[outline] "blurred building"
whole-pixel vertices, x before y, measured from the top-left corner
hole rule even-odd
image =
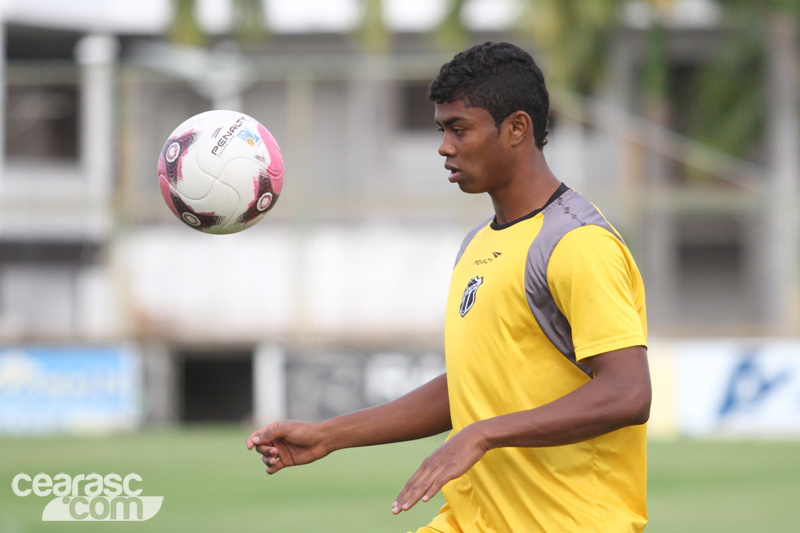
[[[169,12],[141,10],[111,17],[97,2],[86,1],[100,13],[83,18],[53,1],[38,16],[16,3],[5,11],[2,114],[5,125],[0,198],[0,336],[2,344],[131,345],[142,356],[145,419],[155,421],[267,418],[284,413],[314,418],[387,399],[441,371],[441,326],[449,272],[462,235],[492,212],[488,198],[464,196],[447,183],[426,91],[430,80],[448,59],[423,32],[405,31],[396,34],[389,54],[367,54],[346,31],[274,31],[258,45],[241,46],[217,30],[203,49],[177,47],[163,39]],[[796,219],[774,215],[796,209],[797,154],[797,120],[795,96],[783,96],[779,79],[769,86],[784,111],[769,118],[783,140],[768,135],[756,162],[740,160],[704,147],[680,133],[684,78],[704,63],[726,35],[713,11],[674,21],[668,32],[672,115],[645,118],[635,113],[646,32],[632,16],[613,41],[608,86],[597,99],[585,99],[553,86],[553,131],[545,154],[557,175],[599,205],[627,239],[646,277],[651,332],[658,337],[797,335]],[[228,236],[201,235],[177,221],[160,198],[155,171],[158,155],[171,130],[189,116],[213,108],[235,108],[262,120],[281,144],[286,164],[285,192],[267,219],[245,233]],[[472,40],[509,39],[500,20],[495,27],[481,27]],[[683,175],[689,164],[714,177],[699,187]]]

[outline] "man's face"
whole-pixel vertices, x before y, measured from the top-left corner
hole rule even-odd
[[[466,106],[462,100],[439,104],[435,104],[435,121],[443,135],[443,140],[437,152],[446,158],[445,167],[451,171],[448,181],[458,184],[462,191],[470,193],[490,192],[500,185],[506,174],[505,170],[508,160],[502,129],[498,130],[490,113],[484,108]]]

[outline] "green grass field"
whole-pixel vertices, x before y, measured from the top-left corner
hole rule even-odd
[[[441,496],[397,517],[389,512],[392,501],[421,460],[442,440],[438,438],[408,443],[338,452],[315,464],[286,470],[272,477],[266,475],[256,453],[247,451],[244,442],[251,428],[226,426],[190,428],[95,437],[67,437],[52,435],[36,438],[0,438],[0,533],[39,531],[123,531],[174,532],[251,531],[283,533],[338,532],[405,532],[426,524],[442,502]],[[797,532],[800,528],[800,441],[676,441],[656,441],[650,443],[649,533],[708,533]],[[71,475],[115,472],[123,476],[134,471],[144,479],[140,485],[145,496],[165,496],[162,508],[152,520],[136,523],[41,522],[41,514],[49,498],[15,496],[11,489],[11,479],[21,471],[28,474],[64,472]]]

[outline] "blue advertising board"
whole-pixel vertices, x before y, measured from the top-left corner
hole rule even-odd
[[[696,436],[730,435],[735,436],[800,436],[800,341],[776,339],[742,340],[710,339],[675,343],[672,347],[675,353],[676,411],[678,429],[681,433]]]
[[[137,354],[124,347],[68,346],[0,346],[0,434],[23,434],[56,431],[90,431],[134,428],[139,424],[141,416],[140,399],[140,362]]]

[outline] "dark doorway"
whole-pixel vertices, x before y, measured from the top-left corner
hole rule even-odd
[[[185,422],[239,422],[252,417],[253,407],[253,351],[220,352],[184,352],[178,355],[182,363],[182,383],[181,420]]]

